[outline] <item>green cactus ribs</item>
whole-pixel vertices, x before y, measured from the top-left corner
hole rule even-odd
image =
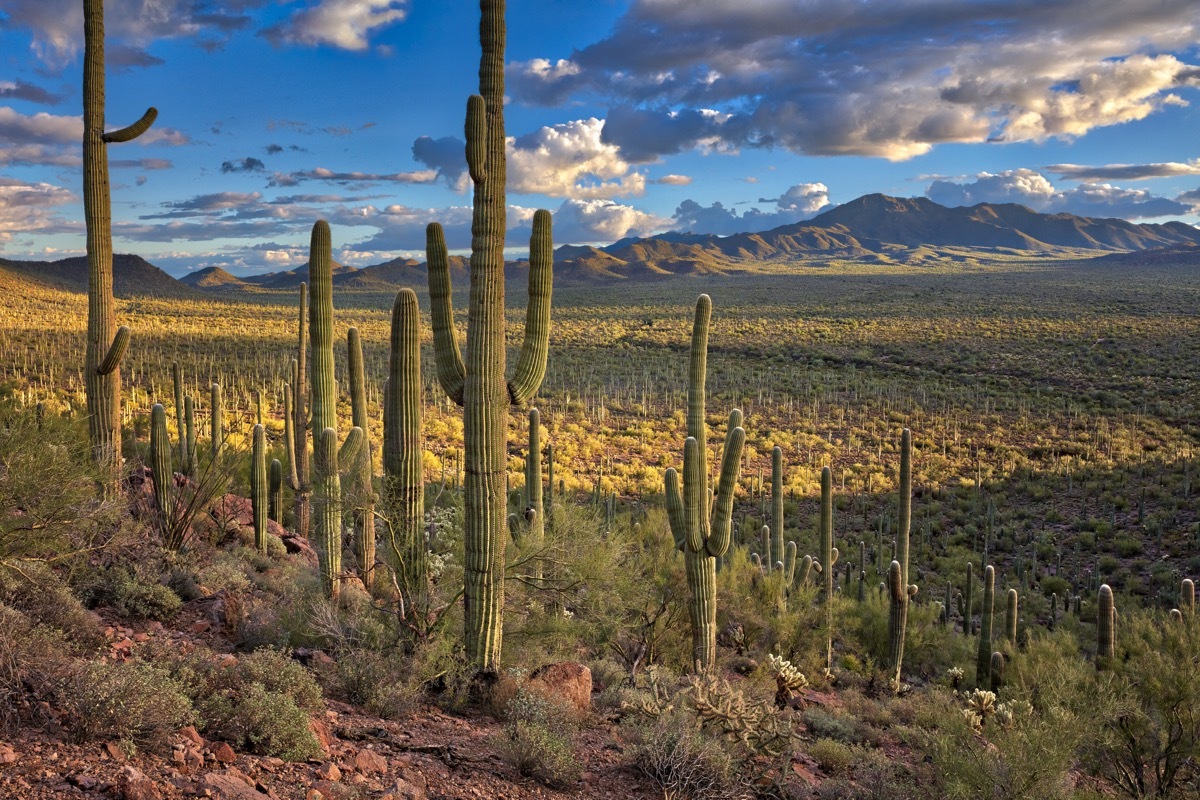
[[[917,594],[918,586],[908,583],[912,489],[912,443],[910,430],[903,429],[900,446],[898,528],[896,544],[897,559],[891,562],[888,575],[887,586],[889,601],[889,662],[893,672],[892,679],[894,688],[898,691],[901,685],[901,674],[909,604],[911,598]]]
[[[693,663],[698,671],[706,672],[716,664],[716,560],[724,555],[729,546],[732,509],[746,433],[741,426],[742,414],[737,408],[731,412],[725,439],[719,482],[710,514],[709,479],[705,456],[707,434],[705,422],[705,392],[707,345],[711,312],[711,299],[702,294],[697,301],[692,334],[688,391],[687,439],[684,446],[683,489],[681,494],[677,471],[670,467],[665,474],[665,489],[670,525],[676,546],[684,551],[686,571],[691,597],[689,609],[693,635]]]

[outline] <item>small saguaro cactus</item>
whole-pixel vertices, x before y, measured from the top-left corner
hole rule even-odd
[[[833,612],[833,597],[835,574],[835,567],[840,552],[833,545],[833,514],[832,473],[828,465],[822,469],[821,476],[820,528],[821,564],[824,587],[823,598],[825,616],[827,669],[832,669]]]
[[[402,288],[395,296],[391,319],[388,376],[384,389],[383,422],[383,481],[384,505],[391,517],[391,526],[388,540],[389,558],[407,607],[419,613],[424,610],[428,591],[427,548],[423,523],[424,512],[423,437],[423,392],[420,357],[420,314],[416,295],[410,288]]]
[[[770,536],[768,543],[769,549],[766,555],[766,561],[772,565],[784,558],[784,504],[782,450],[780,446],[775,446],[772,451],[772,496],[771,500],[772,514]]]
[[[427,230],[428,274],[438,378],[448,397],[463,407],[466,478],[464,488],[464,628],[467,660],[481,673],[495,673],[499,668],[502,648],[506,531],[505,476],[507,468],[507,414],[510,406],[523,407],[536,395],[544,377],[548,355],[552,277],[551,219],[548,210],[535,211],[530,244],[528,302],[523,343],[513,378],[505,380],[506,356],[504,270],[506,207],[506,138],[504,116],[505,0],[481,0],[479,94],[468,99],[465,131],[468,172],[474,187],[467,345],[468,361],[464,363],[455,337],[450,300],[450,279],[444,238],[440,226],[432,223]]]
[[[1181,583],[1181,591],[1180,608],[1183,613],[1189,616],[1193,616],[1195,612],[1195,587],[1194,582],[1190,579],[1183,579]]]
[[[266,456],[266,443],[265,430],[263,424],[256,424],[253,429],[250,477],[250,488],[255,546],[261,553],[265,553],[267,548],[267,527],[269,498]]]
[[[998,651],[995,651],[991,654],[989,666],[990,690],[994,693],[998,693],[1003,685],[1004,654]]]
[[[687,399],[687,437],[684,448],[683,490],[681,495],[677,471],[670,467],[665,474],[665,490],[669,520],[676,547],[684,551],[687,578],[691,595],[690,612],[693,636],[693,665],[703,673],[715,665],[716,654],[716,562],[729,547],[733,502],[746,434],[741,426],[742,416],[738,409],[731,412],[725,439],[719,482],[715,497],[710,502],[705,399],[706,365],[711,302],[707,295],[701,295],[697,301],[692,334]]]
[[[223,408],[222,389],[219,383],[213,382],[210,388],[210,401],[211,435],[210,448],[211,456],[214,461],[218,458],[222,449],[224,436],[223,425]]]
[[[173,361],[172,366],[172,380],[175,404],[177,433],[179,440],[179,461],[182,466],[181,470],[184,474],[188,473],[187,466],[188,452],[185,431],[185,415],[182,370],[178,361]]]
[[[972,562],[968,561],[966,568],[966,575],[963,594],[961,595],[963,605],[961,609],[963,620],[963,629],[964,635],[971,635],[973,627],[974,591],[973,566]]]
[[[1108,584],[1102,584],[1099,590],[1097,617],[1097,668],[1102,670],[1110,667],[1115,656],[1115,606],[1112,590]]]
[[[121,457],[120,363],[129,346],[130,330],[126,326],[117,327],[113,283],[113,266],[110,187],[106,144],[131,141],[149,129],[158,114],[152,106],[136,123],[119,130],[105,133],[104,0],[84,0],[85,46],[83,80],[83,182],[87,256],[89,272],[87,341],[85,359],[85,387],[89,426],[89,437],[93,458],[102,468],[106,490],[115,493],[118,487]]]
[[[1014,588],[1010,588],[1008,592],[1007,599],[1006,617],[1005,626],[1005,637],[1011,645],[1016,645],[1017,639],[1018,617],[1018,591]]]
[[[888,634],[889,638],[889,662],[893,673],[893,685],[899,688],[909,603],[917,593],[918,587],[908,582],[909,572],[908,568],[912,494],[911,433],[908,429],[903,429],[900,447],[898,528],[896,544],[897,556],[889,569],[888,590],[890,605]]]
[[[159,517],[160,530],[166,539],[169,525],[169,520],[172,509],[174,484],[172,462],[172,448],[167,431],[165,407],[156,403],[153,407],[151,413],[150,446],[150,463],[155,501],[155,507]]]
[[[993,624],[993,615],[995,580],[995,571],[993,566],[989,565],[984,569],[983,584],[983,601],[979,634],[976,682],[977,687],[987,686],[989,682],[991,648]]]

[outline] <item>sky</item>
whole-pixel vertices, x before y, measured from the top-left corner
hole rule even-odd
[[[536,208],[554,211],[555,244],[600,244],[672,230],[727,234],[790,225],[869,192],[926,197],[946,205],[1017,201],[1039,211],[1200,224],[1200,2],[1185,0],[508,0],[509,246],[519,256]],[[478,4],[465,0],[108,0],[107,7],[107,126],[124,128],[153,104],[160,112],[152,131],[131,143],[109,145],[115,251],[139,254],[175,275],[214,265],[242,275],[303,265],[312,223],[322,217],[332,224],[336,260],[359,267],[407,256],[423,257],[425,225],[440,220],[452,249],[469,248],[470,203],[462,134],[467,95],[477,90]],[[51,260],[84,253],[81,163],[82,1],[78,0],[0,0],[0,257]]]

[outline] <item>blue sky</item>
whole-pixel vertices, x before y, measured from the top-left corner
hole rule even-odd
[[[857,0],[509,0],[508,112],[511,245],[519,249],[535,208],[555,211],[555,243],[601,243],[673,229],[725,234],[792,224],[868,192],[927,197],[949,205],[1018,201],[1036,209],[1143,220],[1200,222],[1200,5],[1192,0]],[[304,262],[311,223],[321,216],[333,224],[336,259],[359,267],[422,252],[426,222],[443,221],[452,247],[468,245],[470,197],[463,176],[462,125],[466,96],[476,89],[478,5],[459,0],[109,0],[107,125],[121,128],[154,104],[160,115],[150,135],[111,148],[115,250],[138,253],[174,273],[219,265],[237,274],[290,268]],[[83,253],[80,159],[81,0],[1,0],[0,5],[0,257],[56,259]]]

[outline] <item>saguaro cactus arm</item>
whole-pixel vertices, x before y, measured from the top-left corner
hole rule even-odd
[[[514,405],[523,406],[531,400],[541,385],[547,368],[552,286],[552,271],[553,254],[550,211],[538,210],[534,215],[530,246],[528,289],[528,303],[526,313],[524,341],[513,377],[508,384],[510,399]]]
[[[440,384],[449,398],[459,406],[463,405],[466,372],[455,331],[452,304],[452,291],[447,252],[442,226],[437,223],[430,223],[426,229],[426,243],[428,278],[437,375]]]
[[[102,376],[106,376],[112,373],[116,369],[126,353],[131,339],[131,330],[126,326],[120,326],[117,330],[103,360],[97,368],[97,373]]]
[[[131,141],[146,132],[157,119],[157,108],[149,107],[138,121],[123,128],[103,134],[101,138],[104,143],[122,143]]]

